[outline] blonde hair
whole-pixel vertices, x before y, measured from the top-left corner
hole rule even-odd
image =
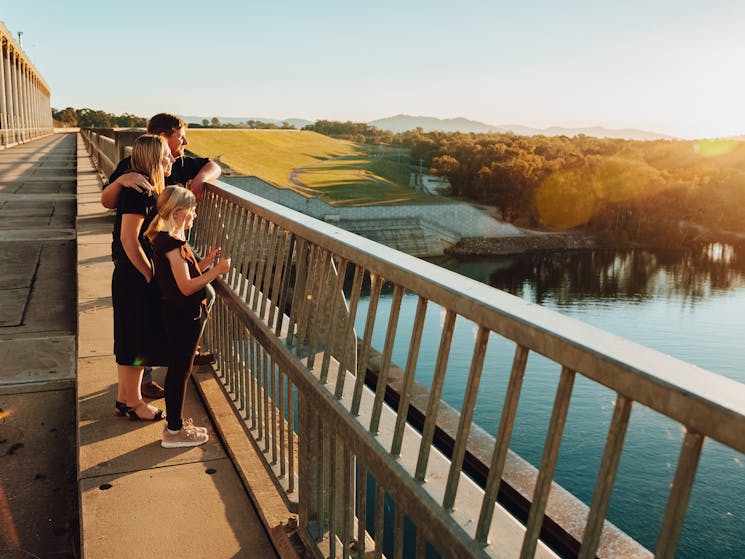
[[[152,243],[159,231],[167,231],[172,237],[178,228],[174,215],[178,210],[188,210],[192,208],[196,205],[196,199],[193,193],[184,187],[178,186],[166,186],[157,198],[157,214],[144,234]]]
[[[137,137],[132,146],[131,165],[131,170],[139,173],[147,177],[154,188],[154,195],[158,195],[163,191],[165,184],[163,161],[164,150],[170,149],[165,138],[158,135],[147,134]]]

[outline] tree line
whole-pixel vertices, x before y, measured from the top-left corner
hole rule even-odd
[[[52,117],[56,127],[122,128],[147,127],[147,118],[126,113],[118,115],[88,108],[78,109],[68,107],[62,110],[52,109]],[[297,129],[292,124],[285,122],[278,124],[253,119],[249,119],[244,122],[236,123],[222,123],[216,116],[209,119],[203,119],[201,123],[191,123],[190,126],[196,128],[221,128],[266,129]]]
[[[60,110],[52,108],[52,116],[55,127],[81,127],[102,128],[123,127],[121,128],[145,127],[148,119],[127,113],[117,115],[103,111],[88,108],[76,109],[68,107]]]
[[[318,121],[311,129],[333,136],[368,143],[385,143],[410,149],[413,168],[421,160],[431,174],[448,178],[452,196],[495,206],[503,218],[516,224],[562,230],[578,229],[606,236],[619,243],[677,246],[682,242],[721,240],[736,241],[745,230],[745,142],[733,140],[658,140],[648,141],[598,138],[580,134],[576,136],[521,136],[510,133],[467,133],[425,132],[421,129],[394,134],[361,123]]]
[[[502,218],[515,224],[564,230],[579,229],[606,236],[617,242],[676,246],[683,241],[739,240],[739,234],[745,234],[745,142],[732,140],[704,140],[700,141],[660,140],[647,141],[597,138],[580,134],[576,136],[521,136],[510,133],[491,133],[425,132],[421,129],[399,133],[382,130],[365,123],[319,120],[303,129],[363,144],[396,146],[409,150],[413,170],[423,166],[430,174],[448,178],[451,196],[495,206]],[[52,112],[56,125],[91,127],[145,127],[147,119],[126,113],[118,115],[90,109],[68,108]],[[224,124],[215,117],[193,127],[244,128],[294,128],[287,123],[276,124],[253,120],[237,124]]]

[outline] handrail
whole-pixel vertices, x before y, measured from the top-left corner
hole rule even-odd
[[[651,554],[604,520],[633,405],[642,405],[677,421],[686,431],[658,540],[656,557],[674,557],[703,442],[709,437],[741,453],[745,452],[745,386],[363,238],[218,181],[208,187],[189,241],[199,253],[218,245],[232,261],[230,274],[217,282],[219,298],[204,343],[216,352],[218,373],[289,505],[299,513],[299,533],[314,556],[362,557],[372,549],[402,557],[405,549],[422,558],[431,546],[444,557],[554,556],[542,540],[557,488],[552,481],[573,388],[578,375],[617,393],[592,501],[580,526],[562,527],[577,542],[578,557],[618,557],[645,557]],[[529,354],[538,353],[555,363],[560,374],[541,464],[531,488],[530,510],[524,527],[496,502],[510,464],[509,446]],[[472,451],[472,418],[489,338],[499,337],[514,343],[514,358],[496,437],[491,440],[483,485],[476,484],[464,471],[464,457]],[[476,332],[463,403],[451,428],[452,448],[445,454],[434,441],[443,405],[440,400],[456,319],[472,321]],[[443,308],[440,344],[433,379],[417,405],[423,421],[416,430],[408,421],[413,402],[414,379],[427,306],[433,303]],[[377,375],[369,375],[377,307],[384,283],[393,294]],[[405,293],[418,297],[417,311],[410,332],[399,327],[399,308]],[[410,339],[407,364],[394,379],[391,355],[396,338]],[[362,333],[354,329],[364,278],[369,278],[369,304]],[[390,390],[398,394],[395,405],[386,397]],[[414,529],[403,530],[405,517]]]
[[[229,307],[220,307],[211,338],[220,354],[220,373],[250,417],[252,404],[241,399],[242,386],[256,381],[259,394],[272,390],[258,371],[230,346],[240,342],[231,328],[247,328],[245,335],[257,341],[277,373],[323,411],[313,412],[328,418],[318,421],[341,438],[340,429],[369,429],[368,440],[349,439],[358,461],[364,463],[376,481],[386,480],[385,491],[417,504],[404,512],[438,549],[451,549],[453,537],[462,545],[455,556],[499,556],[490,536],[505,519],[495,517],[495,498],[503,472],[527,355],[534,351],[556,362],[562,370],[552,419],[522,545],[522,556],[546,553],[539,540],[568,405],[577,373],[617,392],[616,404],[584,537],[580,537],[582,558],[609,554],[599,546],[607,508],[632,404],[642,404],[683,424],[687,433],[660,539],[659,556],[673,556],[703,437],[714,439],[740,452],[745,452],[745,386],[391,249],[224,184],[209,185],[193,241],[202,251],[217,243],[227,248],[234,268],[222,294],[233,293],[251,311],[237,312],[241,304],[234,300]],[[388,421],[382,411],[390,361],[390,347],[396,336],[396,304],[404,292],[417,294],[423,309],[431,301],[446,310],[438,360],[421,435],[406,433],[407,392],[413,379],[414,363],[407,364],[403,381],[403,402]],[[318,333],[321,309],[331,306],[346,276],[355,278],[351,293],[343,302],[349,310],[356,306],[363,270],[372,276],[371,302],[379,296],[383,280],[394,288],[394,308],[389,319],[382,370],[367,396],[369,409],[362,403],[374,311],[369,312],[357,368],[346,367],[327,331]],[[492,332],[515,343],[515,361],[485,490],[475,490],[479,506],[473,509],[473,491],[461,470],[484,354],[483,344]],[[479,330],[467,391],[445,484],[430,481],[433,456],[432,441],[455,317],[471,320]],[[347,541],[330,524],[312,525],[310,518],[322,517],[334,507],[312,509],[300,493],[301,526],[309,532],[308,540]],[[402,438],[418,447],[417,455],[402,472]],[[331,352],[335,365],[321,364],[312,356]],[[267,428],[258,436],[274,444],[277,435]],[[336,325],[346,336],[353,321],[337,320]],[[380,425],[387,420],[390,437],[382,441]],[[342,382],[347,376],[355,386],[350,394]],[[300,425],[295,433],[302,447],[304,433]],[[379,454],[381,443],[388,453],[385,460]],[[412,340],[420,333],[421,324],[413,329]],[[419,351],[414,342],[409,356]],[[311,475],[300,465],[300,475]],[[247,376],[241,380],[235,367]],[[327,455],[312,460],[323,463]],[[329,488],[312,487],[321,493]],[[275,320],[268,320],[272,308]]]

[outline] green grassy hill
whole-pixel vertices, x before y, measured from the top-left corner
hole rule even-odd
[[[415,191],[408,186],[409,176],[408,165],[386,157],[385,148],[364,146],[347,141],[334,139],[311,131],[285,130],[243,130],[191,129],[188,133],[190,151],[201,156],[217,159],[235,174],[254,175],[278,187],[292,189],[306,196],[318,197],[333,205],[362,205],[408,203],[438,203],[439,199]]]

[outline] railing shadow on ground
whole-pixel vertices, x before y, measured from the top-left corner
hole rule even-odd
[[[745,385],[682,362],[378,244],[222,183],[209,186],[189,241],[199,253],[219,245],[232,260],[231,273],[217,283],[219,297],[204,343],[217,352],[217,374],[288,507],[299,515],[298,533],[315,556],[363,556],[371,550],[389,555],[458,557],[549,556],[647,557],[653,554],[608,522],[606,515],[633,405],[646,407],[679,422],[685,433],[654,555],[674,557],[704,439],[711,438],[740,453],[745,452]],[[577,375],[616,393],[590,508],[570,496],[552,481]],[[508,451],[529,354],[541,354],[557,366],[556,396],[538,470],[520,461]],[[513,345],[513,358],[496,437],[491,437],[471,425],[489,339],[496,337]],[[456,319],[470,321],[476,331],[461,408],[456,411],[440,402]],[[431,381],[423,388],[414,380],[428,305],[442,308],[438,350]],[[383,283],[392,293],[382,350],[371,368],[373,335]],[[399,314],[404,294],[418,298],[417,309],[410,331],[399,329]],[[364,281],[369,283],[368,303],[362,336],[354,329]],[[399,370],[391,360],[394,343],[402,337],[409,341],[406,366]]]

